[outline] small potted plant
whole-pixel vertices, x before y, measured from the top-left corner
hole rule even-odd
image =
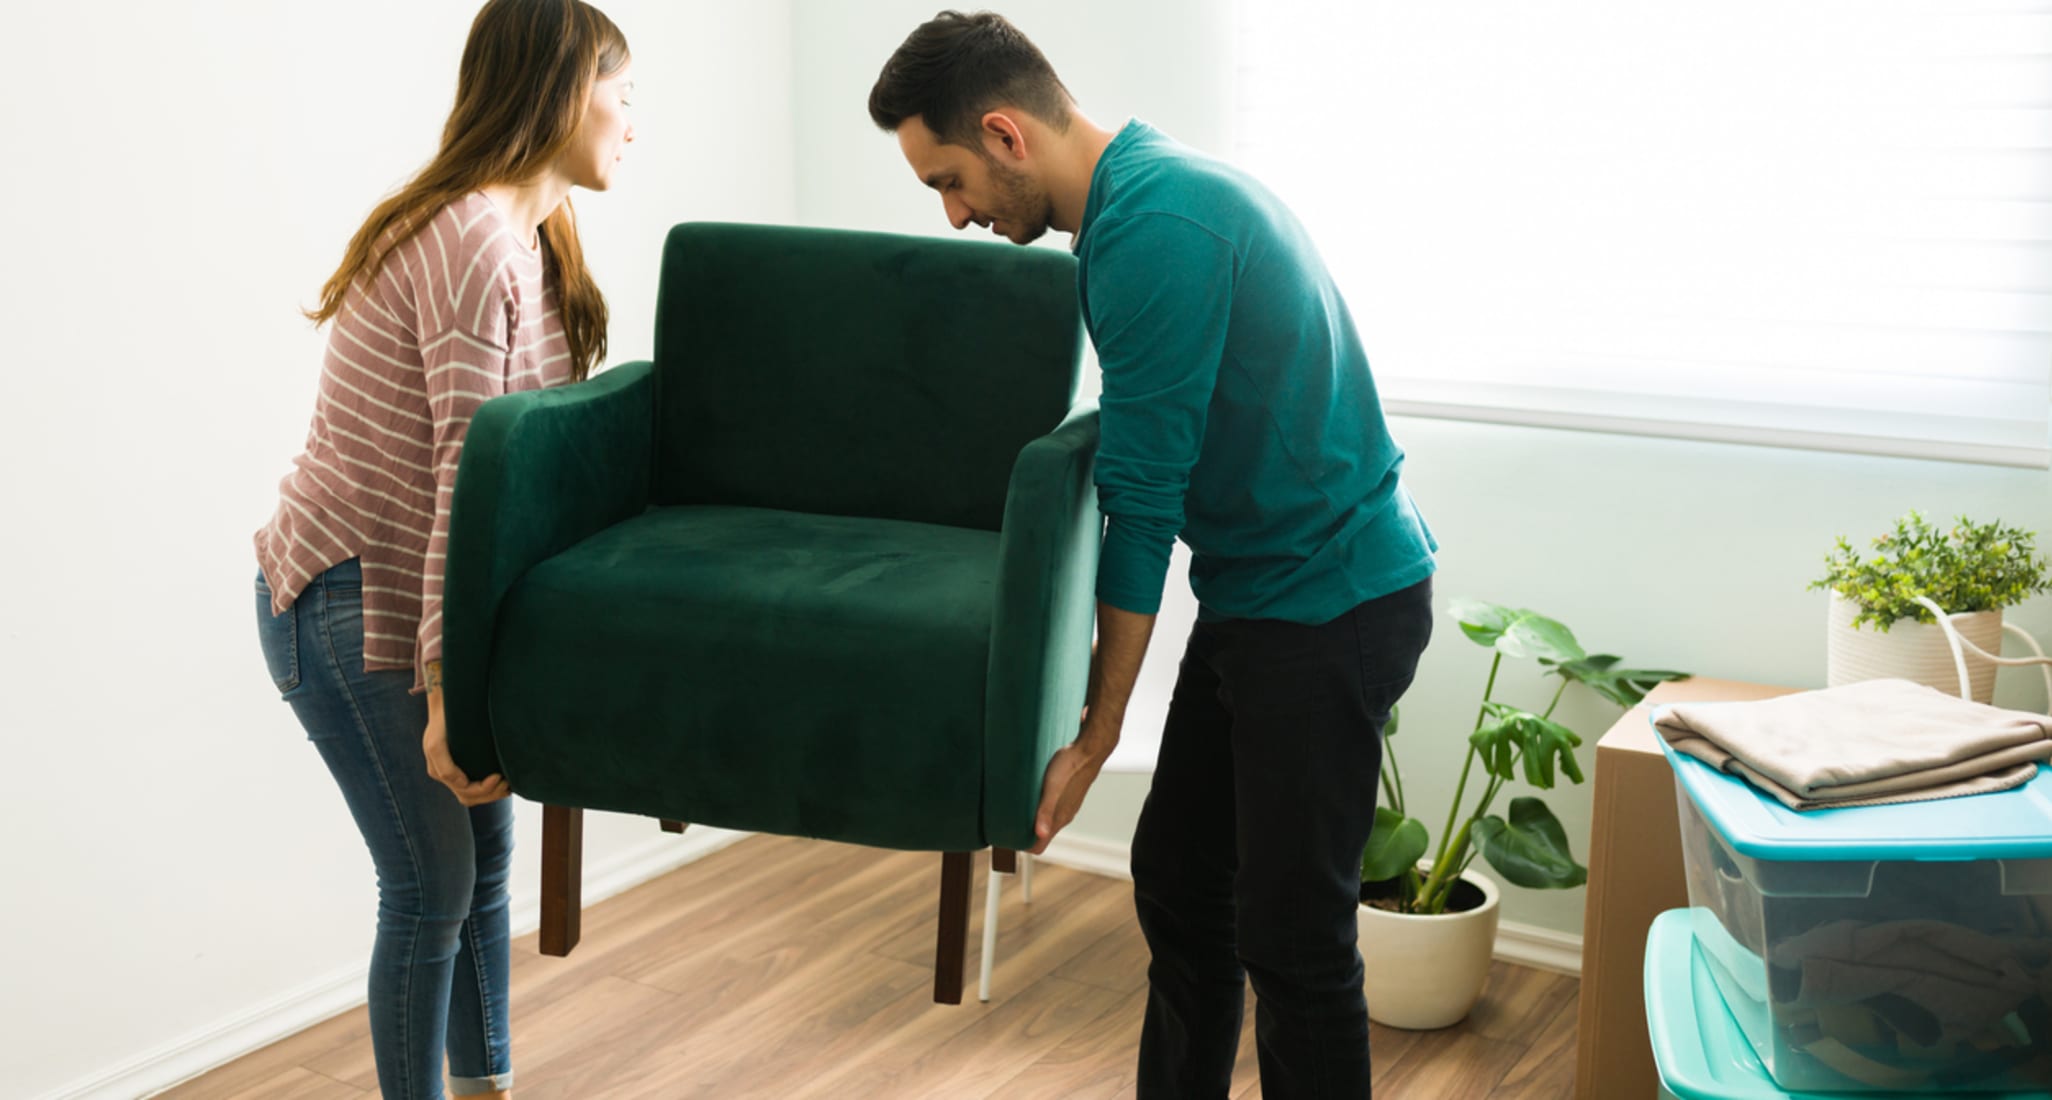
[[[1370,1016],[1386,1026],[1421,1030],[1449,1026],[1465,1017],[1480,995],[1494,951],[1498,893],[1493,881],[1469,868],[1479,853],[1506,881],[1529,888],[1568,888],[1585,883],[1587,870],[1574,860],[1561,822],[1539,797],[1514,797],[1502,817],[1490,812],[1507,785],[1521,776],[1530,786],[1550,790],[1561,773],[1578,785],[1585,778],[1573,752],[1584,739],[1551,718],[1570,684],[1579,684],[1624,707],[1634,706],[1655,683],[1685,678],[1687,673],[1624,668],[1616,655],[1587,655],[1566,626],[1536,613],[1458,599],[1448,608],[1469,640],[1495,651],[1474,729],[1466,740],[1466,759],[1435,853],[1425,823],[1411,816],[1393,742],[1400,718],[1394,713],[1385,731],[1381,802],[1363,860],[1359,925]],[[1544,712],[1534,713],[1493,698],[1504,658],[1535,660],[1560,682]],[[1479,763],[1481,788],[1471,807],[1465,803]]]
[[[1827,681],[1830,686],[1883,677],[1910,679],[1955,694],[1961,688],[1950,643],[1931,612],[1915,599],[1922,595],[1940,606],[1963,638],[1991,654],[2000,651],[2003,609],[2048,590],[2044,560],[2035,553],[2034,534],[1996,521],[1979,525],[1962,515],[1948,532],[1935,528],[1917,511],[1899,517],[1890,532],[1871,539],[1871,553],[1861,554],[1842,534],[1826,560],[1826,573],[1808,586],[1831,591],[1827,622]],[[1983,703],[1992,701],[1996,666],[1968,656],[1972,698]]]

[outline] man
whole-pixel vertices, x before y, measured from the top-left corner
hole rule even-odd
[[[1361,856],[1372,827],[1383,723],[1410,680],[1431,632],[1430,582],[1436,545],[1399,479],[1402,452],[1390,439],[1361,344],[1338,292],[1301,225],[1260,183],[1135,121],[1112,133],[1085,119],[1043,55],[1001,15],[945,12],[915,30],[884,67],[868,102],[873,121],[895,134],[917,178],[937,190],[956,229],[975,224],[1024,245],[1051,228],[1072,234],[1081,304],[1102,368],[1102,441],[1095,474],[1107,522],[1098,585],[1098,642],[1081,732],[1048,765],[1036,827],[1041,849],[1072,818],[1114,744],[1152,630],[1174,538],[1189,543],[1200,614],[1181,663],[1154,778],[1131,848],[1138,917],[1152,955],[1139,1065],[1141,1097],[1225,1097],[1242,1021],[1244,981],[1253,980],[1262,1088],[1269,1099],[1369,1096],[1368,1032],[1355,920]]]

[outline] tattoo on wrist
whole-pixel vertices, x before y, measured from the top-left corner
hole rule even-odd
[[[440,691],[442,687],[442,662],[438,660],[427,662],[424,667],[424,682],[427,689],[431,691]]]

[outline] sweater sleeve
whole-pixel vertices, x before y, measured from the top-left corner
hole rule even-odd
[[[1225,346],[1237,261],[1230,243],[1196,223],[1174,215],[1149,212],[1092,227],[1085,289],[1102,377],[1102,438],[1095,477],[1107,523],[1098,579],[1098,598],[1119,609],[1149,615],[1158,612],[1172,546],[1185,524],[1184,503],[1191,471],[1201,452],[1208,412]]]
[[[514,328],[510,318],[511,298],[500,293],[498,302],[486,302],[468,318],[422,344],[421,351],[432,424],[432,457],[435,492],[434,516],[422,571],[422,606],[417,643],[417,674],[424,675],[425,664],[442,659],[442,607],[450,513],[462,445],[475,412],[484,401],[505,394]]]

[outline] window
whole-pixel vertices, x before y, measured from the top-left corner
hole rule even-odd
[[[2052,396],[2052,0],[1523,0],[1430,4],[1404,0],[1240,0],[1236,155],[1302,217],[1348,297],[1390,412],[2044,467]]]

